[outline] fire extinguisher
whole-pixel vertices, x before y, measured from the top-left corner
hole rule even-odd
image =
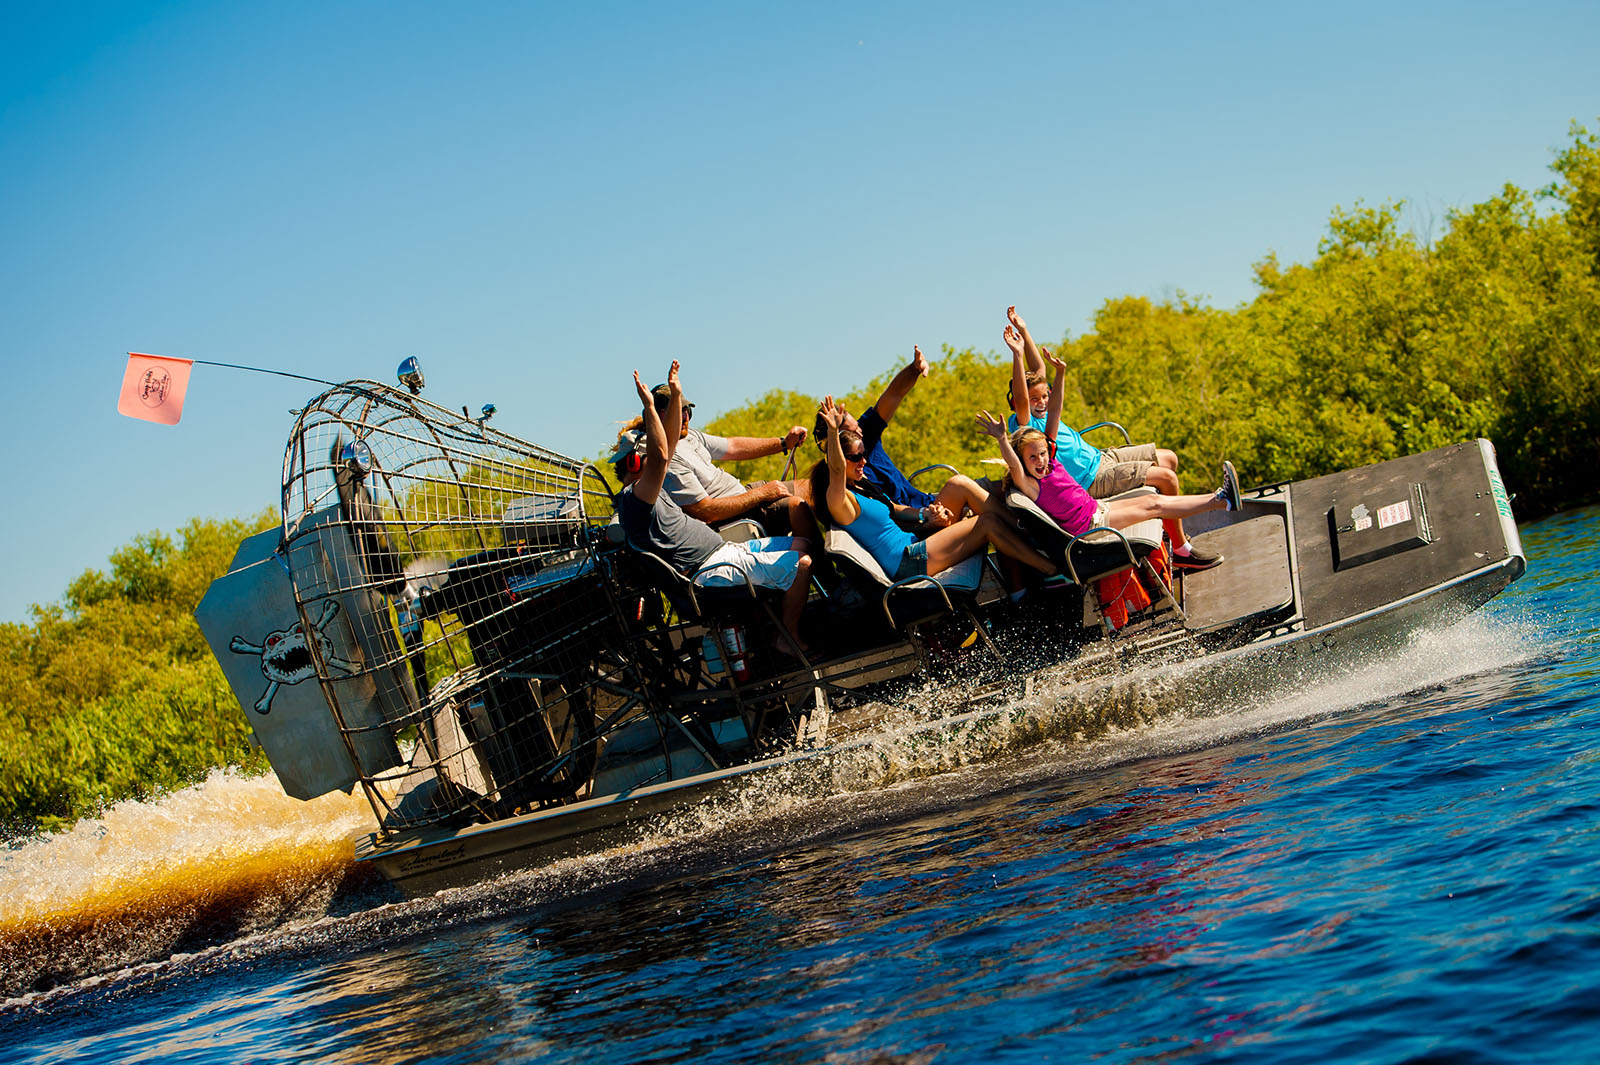
[[[731,624],[721,630],[722,641],[727,651],[729,669],[735,679],[742,682],[748,680],[749,676],[748,656],[744,630],[742,626]]]

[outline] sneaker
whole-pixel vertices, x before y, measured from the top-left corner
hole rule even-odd
[[[1191,543],[1191,547],[1187,554],[1173,554],[1172,563],[1175,568],[1189,572],[1196,572],[1210,569],[1222,563],[1225,556],[1219,553],[1211,553]]]
[[[1239,511],[1242,507],[1242,501],[1237,474],[1230,461],[1224,459],[1223,466],[1223,483],[1216,493],[1217,498],[1223,500],[1228,511]]]

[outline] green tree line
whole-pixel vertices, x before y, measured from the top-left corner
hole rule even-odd
[[[215,766],[229,764],[264,770],[266,760],[249,745],[249,725],[191,615],[211,580],[225,572],[242,538],[276,523],[276,514],[267,510],[249,520],[191,520],[173,537],[159,532],[140,536],[112,554],[108,570],[89,570],[71,583],[60,603],[34,608],[32,624],[0,623],[0,823],[10,835],[67,824],[107,803],[193,782]]]
[[[1053,345],[1069,364],[1063,417],[1076,426],[1115,420],[1138,441],[1153,439],[1178,452],[1184,479],[1192,491],[1213,488],[1222,459],[1229,457],[1252,484],[1297,480],[1481,436],[1493,441],[1519,516],[1529,518],[1600,499],[1600,168],[1600,137],[1575,123],[1569,144],[1555,156],[1552,184],[1532,194],[1509,184],[1487,201],[1450,213],[1434,241],[1400,229],[1401,204],[1335,210],[1312,263],[1284,265],[1271,254],[1254,266],[1258,295],[1237,309],[1216,309],[1182,296],[1158,303],[1138,296],[1109,299],[1097,311],[1091,332]],[[944,462],[973,475],[994,471],[981,463],[993,449],[972,427],[976,407],[1003,413],[1010,355],[947,349],[898,412],[886,442],[903,469]],[[779,425],[811,424],[820,396],[775,390],[712,421],[707,429],[729,435],[771,435]],[[882,375],[843,397],[856,414],[876,399],[908,352]],[[778,476],[781,460],[773,456],[733,467],[746,481]],[[1121,441],[1109,429],[1090,438],[1104,447]],[[818,454],[807,445],[801,472]],[[1004,308],[994,308],[997,334]]]
[[[1285,265],[1270,255],[1254,266],[1258,295],[1234,309],[1216,309],[1182,296],[1162,302],[1122,296],[1104,302],[1087,334],[1058,343],[1070,366],[1064,415],[1078,426],[1109,419],[1177,451],[1189,488],[1209,489],[1225,456],[1253,483],[1296,480],[1479,436],[1493,440],[1520,518],[1600,500],[1600,151],[1600,137],[1575,122],[1547,187],[1531,192],[1509,185],[1483,203],[1449,213],[1437,240],[1402,231],[1400,204],[1334,210],[1313,262]],[[191,616],[210,581],[224,572],[241,538],[274,523],[268,511],[246,520],[192,520],[175,535],[142,535],[72,583],[59,603],[35,608],[31,624],[0,624],[0,824],[13,832],[59,826],[110,802],[188,783],[220,763],[265,768],[248,743],[248,725]],[[991,473],[989,441],[971,428],[976,407],[1002,412],[1010,356],[947,348],[895,417],[888,444],[904,469],[944,462],[973,474]],[[714,420],[713,432],[763,436],[789,424],[811,424],[820,397],[775,390]],[[876,398],[905,356],[843,397],[857,414]],[[776,457],[734,465],[744,480],[777,477],[782,461]],[[818,382],[838,395],[850,382]],[[807,444],[801,473],[817,453]]]

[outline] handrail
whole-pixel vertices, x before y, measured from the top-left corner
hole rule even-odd
[[[947,470],[952,475],[958,475],[960,472],[957,468],[951,465],[943,463],[936,463],[921,468],[913,472],[907,479],[914,485],[917,478],[923,474],[936,470]]]
[[[1114,428],[1122,434],[1126,446],[1131,446],[1131,437],[1127,430],[1119,423],[1108,421],[1103,421],[1079,430],[1079,435],[1084,436],[1093,431],[1102,428]]]
[[[1127,555],[1130,567],[1137,568],[1138,562],[1132,551],[1130,542],[1122,532],[1108,526],[1094,526],[1075,536],[1070,536],[1064,552],[1065,559],[1074,584],[1082,585],[1072,559],[1072,549],[1086,537],[1095,532],[1109,532],[1121,542]]]
[[[929,575],[918,574],[891,583],[883,592],[882,605],[891,628],[898,629],[889,605],[890,596],[895,591],[916,584],[926,583],[932,585],[939,593],[944,601],[946,612],[954,612],[954,606],[944,585]]]

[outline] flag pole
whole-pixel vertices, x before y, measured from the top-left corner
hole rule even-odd
[[[338,384],[331,381],[288,372],[245,365],[206,360],[195,359],[190,361],[195,364],[235,369],[279,376],[332,386]]]

